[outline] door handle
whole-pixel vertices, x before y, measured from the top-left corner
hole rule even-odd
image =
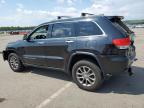
[[[70,40],[68,40],[64,42],[68,43],[73,43],[75,41]]]

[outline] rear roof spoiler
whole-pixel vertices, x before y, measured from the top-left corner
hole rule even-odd
[[[112,19],[120,19],[120,20],[124,19],[124,16],[106,16],[107,18],[111,20]]]

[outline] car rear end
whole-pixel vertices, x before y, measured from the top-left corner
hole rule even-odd
[[[131,66],[134,60],[135,60],[136,52],[135,54],[134,37],[135,37],[133,32],[122,22],[123,17],[117,16],[102,16],[104,17],[100,17],[100,19],[98,22],[101,27],[104,31],[108,37],[108,39],[104,49],[103,48],[102,56],[99,57],[100,61],[100,65],[101,64],[103,69],[102,70],[104,71],[105,75],[116,75],[125,71],[129,71],[130,75],[131,73]]]

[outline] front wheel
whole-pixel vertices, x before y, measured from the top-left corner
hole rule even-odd
[[[24,70],[24,66],[21,61],[17,54],[13,53],[10,53],[8,57],[8,61],[11,68],[14,72],[22,72]]]
[[[82,61],[78,61],[73,67],[72,72],[72,76],[75,83],[81,88],[85,90],[92,91],[93,91],[99,88],[103,81],[102,79],[101,72],[100,68],[97,65],[90,61],[86,60],[80,60]]]

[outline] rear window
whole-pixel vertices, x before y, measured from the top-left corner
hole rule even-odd
[[[129,34],[133,32],[125,25],[127,24],[124,24],[120,19],[112,18],[114,19],[110,19],[110,20],[116,28],[120,30],[121,32],[125,34]]]
[[[78,29],[77,33],[78,31],[77,35],[79,36],[83,36],[96,35],[102,35],[102,31],[100,29],[95,23],[86,21],[87,22],[82,21],[84,22],[80,22],[76,23],[78,24]]]

